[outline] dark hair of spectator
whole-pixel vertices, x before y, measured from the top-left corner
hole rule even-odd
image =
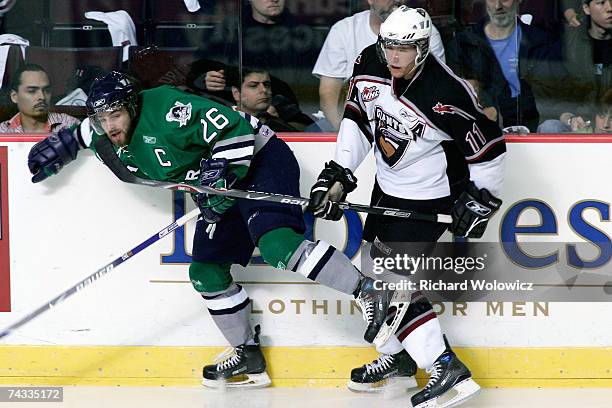
[[[47,71],[41,66],[37,64],[23,64],[15,71],[11,79],[10,85],[10,89],[16,91],[21,83],[21,77],[23,72],[43,72],[48,75]]]
[[[597,115],[604,116],[612,112],[612,89],[609,89],[598,101],[595,106],[595,112]]]
[[[252,67],[243,67],[242,72],[242,78],[238,77],[241,75],[237,69],[231,69],[227,74],[227,79],[230,86],[236,87],[240,89],[245,80],[247,76],[253,73],[266,73],[270,74],[268,70],[262,68]]]

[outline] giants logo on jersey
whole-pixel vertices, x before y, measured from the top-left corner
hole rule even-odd
[[[380,93],[380,90],[375,86],[371,86],[373,87],[365,87],[362,92],[362,98],[363,102],[370,102],[374,100],[379,97]]]
[[[417,116],[411,112],[404,111],[405,113],[401,115],[404,119],[403,121],[384,111],[380,106],[375,106],[375,113],[376,129],[375,136],[375,140],[385,162],[391,167],[395,166],[401,159],[412,141],[424,136],[426,124]],[[408,124],[407,128],[404,124]]]
[[[403,156],[410,143],[413,138],[404,127],[401,121],[396,118],[392,115],[386,112],[381,107],[375,106],[375,140],[385,162],[391,167],[398,163]]]

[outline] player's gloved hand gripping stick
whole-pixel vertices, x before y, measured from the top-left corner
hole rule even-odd
[[[212,188],[225,190],[234,183],[235,177],[228,179],[233,176],[228,173],[228,161],[223,157],[218,159],[202,159],[201,164],[199,181],[200,185],[214,187]],[[193,195],[205,221],[209,224],[213,224],[219,222],[224,213],[235,204],[235,199],[231,197],[214,194],[197,193]]]

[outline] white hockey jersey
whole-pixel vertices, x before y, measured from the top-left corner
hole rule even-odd
[[[410,81],[393,79],[384,63],[378,59],[375,44],[366,48],[356,60],[350,82],[344,114],[338,135],[335,159],[339,164],[354,171],[373,147],[377,167],[376,178],[383,192],[394,197],[417,200],[434,199],[451,195],[454,186],[459,186],[469,178],[480,188],[487,188],[493,195],[498,195],[503,176],[503,164],[505,153],[504,137],[498,125],[487,118],[478,103],[472,87],[465,81],[457,77],[448,67],[431,55],[427,58]]]

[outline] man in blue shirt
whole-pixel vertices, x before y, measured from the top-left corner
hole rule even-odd
[[[518,8],[521,0],[486,0],[487,16],[481,23],[456,33],[447,50],[447,63],[457,74],[467,79],[475,80],[479,83],[481,92],[480,98],[484,106],[491,106],[497,109],[503,127],[518,126],[526,126],[532,133],[536,131],[541,116],[547,116],[547,106],[553,106],[558,93],[558,87],[565,75],[561,61],[561,49],[559,43],[547,44],[547,37],[544,32],[523,23],[518,18]]]

